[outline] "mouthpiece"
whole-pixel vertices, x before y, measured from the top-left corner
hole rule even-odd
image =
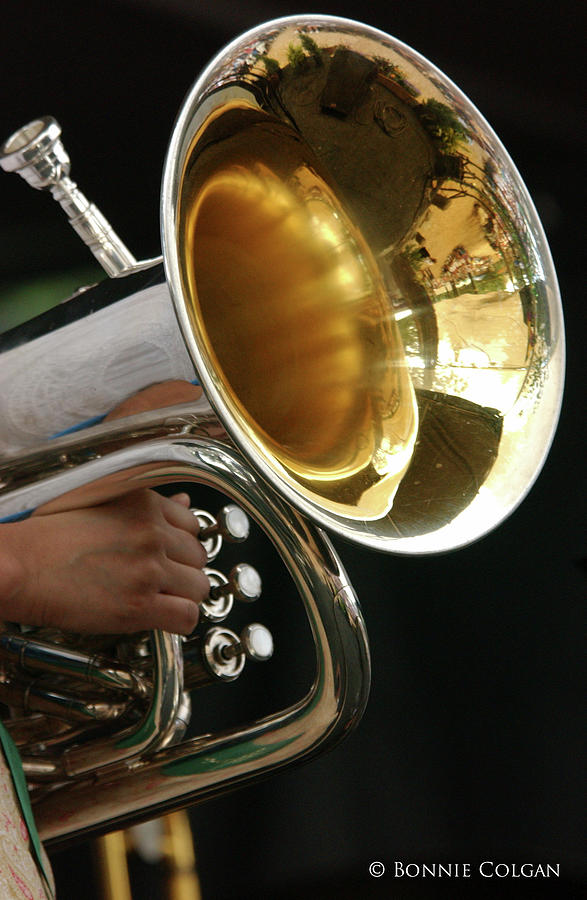
[[[17,172],[34,188],[39,190],[48,189],[66,212],[72,226],[89,248],[109,276],[121,275],[136,267],[137,261],[114,231],[109,223],[94,205],[90,203],[74,182],[69,178],[70,160],[61,140],[61,127],[53,117],[42,117],[25,125],[8,138],[0,148],[0,165],[6,172]]]

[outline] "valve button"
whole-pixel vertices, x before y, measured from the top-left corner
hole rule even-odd
[[[221,584],[213,585],[210,592],[210,596],[214,599],[218,599],[229,594],[233,595],[237,600],[248,603],[253,602],[260,597],[262,590],[262,582],[259,573],[250,565],[246,563],[240,563],[231,570],[228,581]]]
[[[274,645],[272,634],[266,627],[258,623],[251,623],[244,628],[240,636],[241,643],[248,658],[259,662],[267,661],[273,655]]]
[[[229,504],[221,509],[217,516],[220,532],[225,539],[230,542],[241,542],[248,538],[250,531],[250,523],[247,514],[239,507],[233,504]]]
[[[255,568],[250,565],[245,563],[241,563],[234,567],[230,574],[230,580],[233,584],[235,595],[239,600],[246,602],[252,602],[256,600],[260,597],[262,590],[262,583],[260,575]]]

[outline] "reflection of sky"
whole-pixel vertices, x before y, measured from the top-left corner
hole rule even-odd
[[[433,369],[425,369],[425,363],[416,348],[407,354],[407,360],[415,387],[423,387],[463,398],[480,405],[498,409],[504,413],[511,409],[518,397],[527,372],[528,332],[524,321],[519,295],[501,292],[485,295],[463,294],[456,298],[449,298],[438,301],[434,306],[438,331],[437,364]],[[402,327],[402,336],[406,339],[407,334]]]
[[[509,294],[505,292],[493,292],[485,295],[462,294],[457,298],[448,298],[438,301],[434,306],[439,334],[439,362],[448,363],[459,361],[464,351],[476,350],[483,355],[483,365],[502,366],[525,366],[528,343],[528,335],[518,294]]]
[[[528,345],[528,332],[523,320],[521,304],[517,294],[500,293],[482,297],[464,294],[456,300],[443,300],[436,304],[435,309],[440,338],[439,343],[439,365],[457,366],[455,374],[461,386],[460,396],[475,403],[507,411],[515,403],[524,380]]]

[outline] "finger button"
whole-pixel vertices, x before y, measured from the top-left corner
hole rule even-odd
[[[246,513],[239,507],[234,504],[228,504],[220,510],[217,516],[217,524],[219,532],[226,541],[235,543],[242,542],[248,538],[250,531],[250,522]]]
[[[266,661],[272,657],[274,648],[274,644],[272,634],[266,627],[259,623],[251,623],[244,628],[239,637],[245,653],[249,659],[260,662]]]
[[[218,651],[223,660],[228,661],[238,657],[247,658],[254,661],[261,662],[269,660],[273,656],[274,644],[272,634],[266,627],[259,623],[251,623],[242,630],[240,638],[235,641],[226,642]]]
[[[262,583],[260,575],[255,568],[246,563],[240,563],[231,570],[228,581],[222,585],[214,586],[211,591],[211,595],[215,599],[230,593],[238,600],[244,602],[253,602],[260,597],[262,590]]]

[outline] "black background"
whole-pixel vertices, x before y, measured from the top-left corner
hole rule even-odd
[[[578,896],[585,871],[581,816],[580,639],[586,568],[583,534],[584,394],[582,379],[585,133],[581,128],[581,3],[513,3],[390,3],[322,3],[320,11],[360,19],[400,38],[436,63],[470,96],[502,138],[523,176],[543,218],[559,275],[567,323],[568,379],[560,427],[544,471],[526,501],[497,532],[459,553],[424,559],[388,558],[337,544],[361,599],[371,636],[374,684],[367,712],[356,733],[328,757],[199,808],[192,814],[201,878],[206,900],[351,897]],[[187,0],[106,0],[90,3],[24,1],[4,4],[0,29],[1,93],[0,136],[47,112],[61,121],[76,180],[139,257],[157,254],[159,186],[166,145],[183,96],[205,62],[236,33],[274,16],[311,10],[284,1],[192,3]],[[85,250],[49,201],[10,176],[2,176],[0,282],[8,283],[86,263]],[[473,862],[481,860],[561,863],[561,880],[525,883],[518,879],[449,883],[391,878],[392,862]],[[89,857],[84,847],[54,856],[60,898],[91,896]],[[366,869],[377,858],[389,867],[383,879],[371,879]]]

